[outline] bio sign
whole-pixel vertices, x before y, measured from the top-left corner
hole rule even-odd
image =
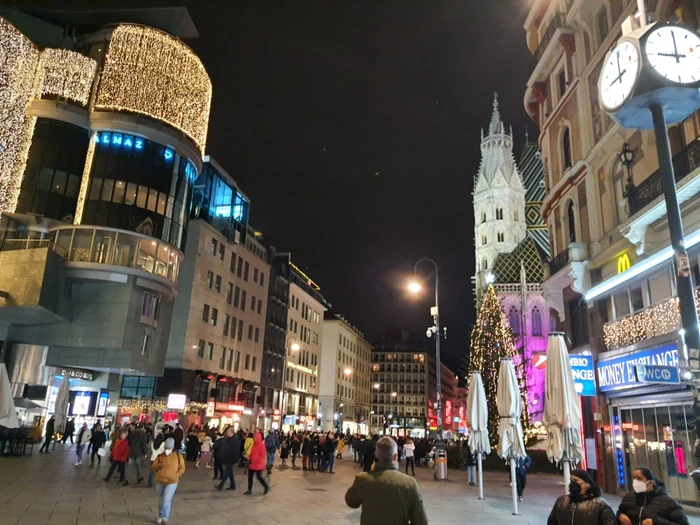
[[[593,358],[591,355],[586,355],[580,354],[578,355],[570,355],[569,360],[577,393],[582,396],[596,396],[596,391],[595,376]]]
[[[657,348],[647,349],[629,354],[598,361],[597,368],[599,389],[603,392],[614,391],[639,386],[637,370],[637,365],[647,365],[651,367],[671,367],[677,369],[679,364],[677,345],[675,342]]]

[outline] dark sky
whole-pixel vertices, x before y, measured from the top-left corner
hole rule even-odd
[[[292,252],[293,260],[315,280],[336,311],[344,314],[373,340],[386,327],[404,327],[422,335],[430,324],[431,287],[423,299],[410,298],[404,290],[415,260],[430,256],[440,265],[441,321],[450,329],[443,360],[453,368],[467,349],[474,312],[471,278],[474,272],[472,188],[479,161],[479,129],[489,124],[493,92],[498,90],[503,118],[516,132],[516,153],[522,146],[526,123],[534,137],[535,127],[527,118],[522,105],[524,86],[532,64],[522,28],[527,2],[522,0],[365,0],[310,1],[199,2],[188,6],[201,37],[188,42],[200,56],[212,79],[214,93],[207,150],[231,173],[251,200],[251,221],[279,250]],[[432,279],[432,267],[425,265],[420,271]]]

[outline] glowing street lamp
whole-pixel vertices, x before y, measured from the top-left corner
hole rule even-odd
[[[418,282],[414,281],[413,281],[408,284],[408,290],[412,293],[416,294],[419,293],[422,287],[421,286]]]

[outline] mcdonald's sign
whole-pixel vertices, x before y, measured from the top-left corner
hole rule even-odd
[[[631,265],[629,257],[626,252],[618,257],[617,262],[617,273],[620,274],[630,269]]]

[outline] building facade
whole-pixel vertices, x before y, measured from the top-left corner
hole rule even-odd
[[[157,376],[163,372],[195,181],[202,168],[202,156],[206,143],[212,86],[201,60],[179,39],[178,26],[171,26],[167,12],[151,18],[156,27],[119,23],[114,12],[93,16],[101,25],[75,27],[70,38],[63,38],[70,21],[58,26],[5,7],[0,22],[0,40],[4,49],[10,49],[0,75],[8,80],[0,106],[3,122],[10,123],[0,130],[0,259],[1,263],[0,338],[17,397],[37,386],[47,387],[39,403],[51,406],[60,381],[71,378],[72,395],[83,391],[81,404],[71,402],[70,413],[83,418],[98,416],[97,397],[110,390],[119,390],[120,375]],[[152,381],[142,391],[154,391]]]
[[[697,490],[689,474],[697,465],[693,452],[695,439],[694,388],[690,382],[662,385],[640,383],[634,371],[636,363],[679,366],[679,353],[684,351],[664,202],[658,170],[654,132],[621,128],[600,109],[598,81],[605,55],[622,33],[621,23],[629,18],[634,25],[637,3],[629,0],[597,1],[584,2],[533,2],[525,23],[527,44],[537,60],[525,91],[524,106],[540,128],[540,144],[545,174],[546,192],[541,213],[548,225],[552,257],[545,271],[544,295],[561,328],[568,334],[572,353],[592,354],[596,365],[597,396],[582,397],[588,469],[596,470],[604,489],[611,492],[631,490],[631,471],[638,465],[648,466],[664,482],[675,499],[698,504]],[[700,284],[697,243],[700,220],[697,209],[700,198],[694,182],[700,175],[697,159],[700,122],[697,113],[668,129],[684,228],[695,286]],[[698,30],[698,1],[646,1],[647,13],[652,20],[679,22]],[[631,162],[625,163],[621,153],[626,146],[632,153]]]
[[[327,311],[324,317],[323,328],[323,342],[322,365],[320,375],[320,398],[319,410],[321,414],[322,428],[324,432],[333,431],[355,434],[366,434],[368,429],[370,406],[370,364],[372,348],[358,329],[347,321],[343,316]]]
[[[497,97],[495,95],[491,120],[486,136],[482,131],[480,167],[476,177],[473,198],[475,218],[475,244],[477,271],[474,279],[476,300],[479,305],[488,284],[493,284],[511,326],[520,358],[524,363],[531,421],[541,420],[544,406],[544,370],[537,366],[545,352],[550,325],[548,309],[542,293],[543,267],[549,256],[547,228],[540,214],[540,210],[545,191],[539,149],[536,143],[526,142],[518,164],[514,159],[512,131],[507,132],[500,115]]]

